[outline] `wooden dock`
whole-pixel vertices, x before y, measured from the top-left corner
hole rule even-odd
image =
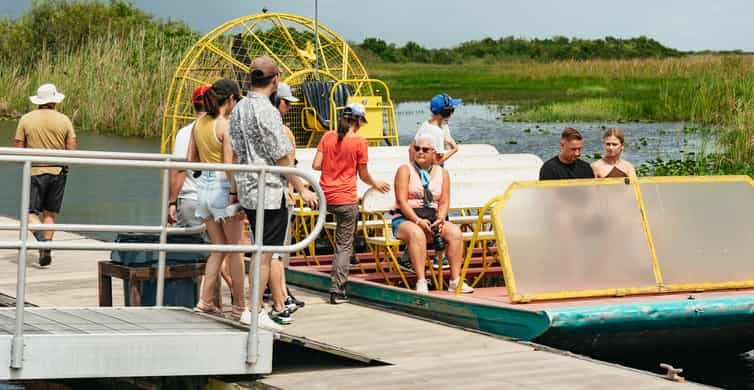
[[[273,366],[273,374],[260,380],[263,385],[281,389],[465,389],[598,389],[605,388],[658,389],[701,388],[705,386],[688,383],[675,383],[648,373],[565,353],[552,352],[528,343],[522,343],[355,304],[329,305],[322,295],[300,292],[298,298],[306,300],[306,306],[295,313],[295,322],[285,327],[286,333],[328,343],[390,363],[384,366],[278,373]]]
[[[43,269],[38,266],[38,250],[28,250],[27,255],[26,280],[26,301],[42,307],[98,307],[98,285],[97,262],[101,260],[107,260],[111,257],[109,251],[98,252],[92,251],[53,251],[53,263],[49,268]],[[16,293],[17,261],[17,250],[0,250],[0,293],[15,297]],[[123,306],[124,302],[123,294],[117,292],[122,291],[123,285],[121,279],[113,279],[113,306]],[[54,240],[79,241],[95,241],[76,234],[63,232],[55,232]],[[0,230],[0,240],[18,240],[18,232]],[[17,223],[17,221],[6,217],[0,217],[0,223]]]
[[[329,344],[384,361],[390,365],[323,370],[273,370],[273,374],[249,385],[283,389],[406,389],[427,387],[434,389],[492,388],[541,389],[591,389],[604,388],[667,389],[703,387],[695,384],[671,382],[652,374],[567,354],[547,351],[530,344],[512,341],[355,304],[328,305],[322,295],[299,290],[296,295],[306,301],[306,306],[295,314],[295,322],[284,329],[285,333]],[[36,264],[37,255],[30,251],[27,269],[27,301],[43,307],[94,307],[98,304],[97,261],[109,259],[109,252],[71,251],[54,251],[54,261],[49,269],[41,269]],[[0,249],[0,293],[16,296],[16,251]],[[122,283],[116,278],[113,282],[114,306],[123,305]],[[56,233],[56,240],[88,240],[75,234]],[[18,232],[0,231],[0,239],[16,239]],[[0,222],[12,222],[6,218],[0,218]]]

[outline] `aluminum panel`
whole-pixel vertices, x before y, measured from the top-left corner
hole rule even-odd
[[[656,285],[651,258],[633,185],[616,184],[592,184],[568,186],[544,185],[526,186],[512,191],[500,214],[511,266],[518,294],[524,295],[592,290],[652,287]]]
[[[754,280],[754,188],[746,181],[730,181],[726,182],[703,181],[693,182],[639,183],[651,229],[657,256],[665,284],[715,283]]]

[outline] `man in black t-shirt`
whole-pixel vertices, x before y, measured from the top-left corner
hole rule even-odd
[[[560,144],[560,154],[552,158],[544,163],[540,170],[539,177],[540,180],[575,179],[591,178],[595,177],[591,165],[580,159],[581,148],[583,142],[583,138],[580,132],[574,128],[566,127],[561,135]]]

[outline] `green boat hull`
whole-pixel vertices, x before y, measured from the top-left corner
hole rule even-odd
[[[349,280],[346,291],[350,297],[358,299],[390,309],[463,327],[524,340],[532,340],[549,328],[549,319],[545,313],[503,308],[494,306],[469,303],[457,300],[416,293],[408,289],[392,287],[373,283]],[[290,269],[286,273],[287,283],[323,291],[329,291],[331,278],[327,275]]]
[[[418,294],[410,290],[351,279],[347,286],[348,295],[353,298],[394,310],[455,325],[522,340],[532,341],[553,347],[587,355],[605,357],[624,354],[628,351],[662,352],[707,351],[745,352],[754,349],[754,296],[738,296],[651,302],[554,308],[537,311],[523,310],[511,307],[480,304],[447,297]],[[289,283],[323,291],[330,290],[330,275],[295,269],[287,270],[287,279]]]

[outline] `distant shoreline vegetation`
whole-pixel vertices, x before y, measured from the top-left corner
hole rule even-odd
[[[582,39],[559,36],[546,39],[529,39],[509,36],[497,39],[489,38],[464,42],[452,48],[427,49],[411,41],[400,47],[378,38],[368,38],[354,46],[387,63],[410,63],[447,64],[459,63],[472,59],[482,59],[490,62],[531,60],[545,62],[574,60],[667,58],[678,57],[688,54],[665,46],[653,39],[642,36],[636,38],[624,39],[609,37],[602,39]]]
[[[647,37],[624,39],[610,38],[590,40],[565,38],[531,39],[506,37],[464,42],[453,48],[427,49],[411,41],[399,47],[377,38],[368,38],[353,46],[370,74],[387,82],[396,101],[425,100],[433,94],[442,91],[469,101],[517,104],[522,108],[512,116],[501,119],[537,122],[566,121],[686,121],[714,127],[721,157],[713,159],[741,171],[751,165],[754,119],[754,56],[741,53],[687,53],[666,47]],[[33,108],[27,99],[42,82],[53,82],[68,96],[59,109],[72,117],[78,130],[128,136],[156,136],[160,134],[163,108],[170,81],[183,55],[200,36],[184,23],[156,18],[122,0],[103,1],[33,0],[30,10],[17,19],[0,18],[0,115],[14,118]],[[673,172],[690,167],[706,167],[710,164],[672,165]]]

